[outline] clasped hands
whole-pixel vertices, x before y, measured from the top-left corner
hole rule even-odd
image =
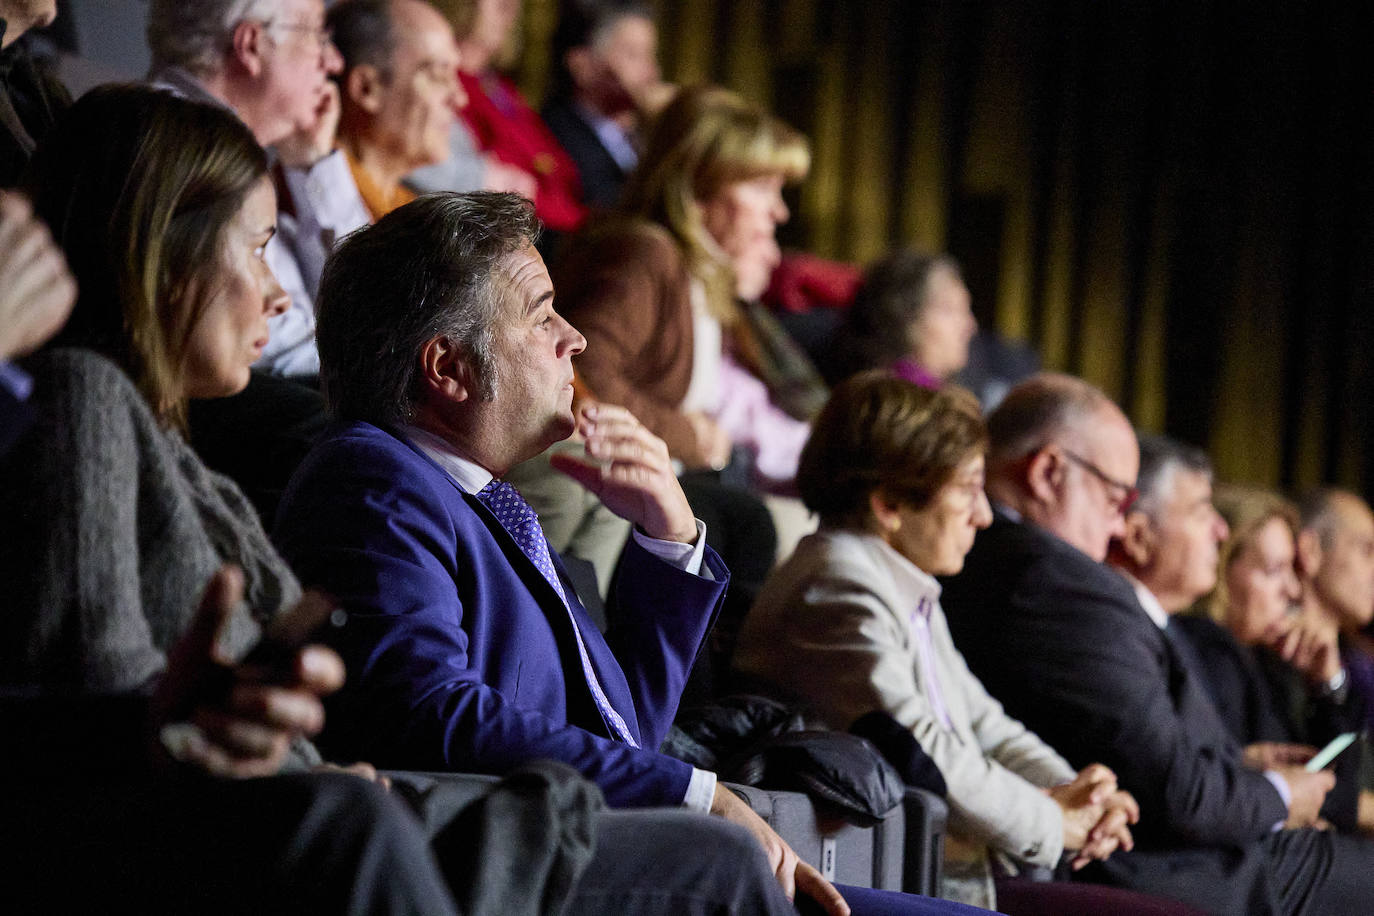
[[[1064,850],[1076,853],[1071,866],[1076,871],[1092,861],[1105,859],[1119,848],[1128,851],[1133,848],[1134,842],[1129,827],[1139,821],[1139,806],[1130,794],[1118,788],[1115,774],[1102,764],[1092,764],[1080,771],[1072,782],[1043,790],[1060,806],[1063,816]]]

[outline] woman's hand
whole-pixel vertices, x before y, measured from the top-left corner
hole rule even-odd
[[[344,663],[331,649],[313,645],[298,649],[282,664],[268,665],[246,661],[236,665],[223,657],[216,644],[243,595],[243,574],[234,566],[221,567],[209,584],[191,626],[169,655],[168,667],[155,693],[150,724],[158,749],[178,761],[226,778],[248,778],[274,774],[279,770],[293,737],[316,735],[324,725],[323,698],[344,684]],[[323,623],[333,604],[318,592],[311,592],[289,613],[305,627],[309,619]]]

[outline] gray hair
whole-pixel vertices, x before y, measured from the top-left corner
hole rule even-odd
[[[1137,484],[1139,496],[1134,508],[1153,519],[1168,494],[1174,474],[1180,469],[1202,474],[1210,479],[1214,471],[1207,455],[1201,449],[1161,435],[1139,434],[1140,463]]]
[[[200,76],[218,72],[235,26],[245,19],[269,19],[279,9],[279,0],[150,0],[146,34],[154,69],[169,66],[180,67]]]
[[[1337,505],[1343,498],[1363,502],[1355,493],[1340,488],[1327,486],[1314,489],[1305,493],[1298,503],[1300,530],[1312,530],[1316,532],[1323,547],[1329,549],[1332,545],[1340,525],[1340,520]]]
[[[479,398],[490,399],[494,394],[497,368],[491,356],[491,331],[507,293],[506,278],[497,270],[501,259],[536,243],[541,227],[529,201],[510,193],[431,194],[391,212],[377,223],[349,235],[329,258],[322,278],[318,303],[317,341],[321,363],[321,385],[328,410],[336,418],[364,420],[382,426],[413,420],[419,392],[419,355],[427,342],[444,336],[462,351],[474,374]]]
[[[988,419],[989,447],[988,460],[990,467],[1006,464],[1036,453],[1068,432],[1084,428],[1103,407],[1112,403],[1102,391],[1084,380],[1058,373],[1039,373],[1015,386]]]

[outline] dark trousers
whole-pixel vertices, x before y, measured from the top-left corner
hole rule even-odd
[[[820,911],[799,895],[796,908],[786,900],[757,841],[745,829],[717,818],[676,809],[605,810],[599,807],[599,794],[585,780],[562,778],[560,765],[536,761],[498,784],[490,777],[389,772],[396,790],[418,813],[432,838],[432,848],[464,913],[518,914],[552,912],[565,900],[564,916],[619,914],[642,916],[744,916],[750,914],[785,916]],[[856,916],[895,914],[965,916],[984,911],[954,903],[898,893],[855,888],[841,888]]]
[[[194,777],[125,782],[90,780],[10,787],[0,815],[0,836],[10,851],[0,892],[9,911],[31,913],[119,912],[225,914],[453,914],[457,912],[414,818],[395,800],[368,783],[352,775],[314,774],[241,781],[221,781]]]
[[[1282,830],[1242,849],[1198,848],[1181,850],[1120,853],[1083,871],[1085,878],[1184,901],[1211,912],[1239,916],[1321,916],[1369,913],[1369,901],[1374,900],[1374,841],[1328,831]]]

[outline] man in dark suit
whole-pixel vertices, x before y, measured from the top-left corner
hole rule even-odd
[[[552,91],[541,113],[545,123],[576,164],[585,202],[591,207],[605,209],[615,206],[627,177],[639,160],[634,137],[646,91],[661,84],[657,57],[657,29],[648,6],[629,0],[566,0],[561,5],[559,21],[553,44],[555,71]]]
[[[1218,715],[1236,742],[1244,746],[1245,759],[1251,768],[1263,770],[1289,763],[1306,763],[1326,741],[1357,726],[1357,711],[1348,701],[1348,691],[1328,687],[1331,676],[1317,655],[1307,659],[1302,672],[1268,649],[1243,645],[1226,629],[1204,614],[1184,614],[1215,587],[1218,575],[1218,545],[1228,538],[1227,524],[1212,504],[1212,467],[1204,452],[1162,436],[1143,436],[1140,441],[1139,498],[1126,514],[1123,534],[1112,542],[1108,562],[1129,579],[1146,614],[1166,632],[1211,700]],[[1354,750],[1342,755],[1333,769],[1337,784],[1322,803],[1321,816],[1342,830],[1353,831],[1357,825],[1359,753]],[[1334,638],[1327,660],[1340,669]]]
[[[745,827],[761,842],[784,890],[798,887],[839,913],[846,909],[835,890],[712,775],[657,753],[690,666],[720,601],[728,573],[708,547],[673,474],[665,446],[624,410],[600,404],[574,412],[571,359],[586,341],[554,311],[552,282],[534,245],[539,226],[527,202],[512,194],[429,196],[397,210],[345,242],[329,263],[321,286],[319,332],[323,389],[336,423],[294,477],[278,516],[277,541],[304,581],[330,591],[351,614],[336,642],[351,676],[332,707],[325,747],[392,766],[501,772],[534,757],[566,761],[600,786],[613,807],[680,806],[711,812]],[[554,462],[636,526],[611,602],[612,631],[604,638],[591,622],[528,507],[499,475],[574,432],[586,439],[586,458],[563,454]],[[686,813],[642,814],[658,834],[624,830],[643,844],[623,843],[609,885],[652,886],[668,911],[714,893],[753,892],[757,847],[740,847],[735,832]],[[782,898],[774,894],[746,905],[775,907]],[[665,864],[650,869],[645,856],[658,856]],[[602,830],[599,847],[616,832]]]
[[[1365,906],[1368,862],[1342,838],[1304,828],[1313,823],[1333,777],[1291,766],[1252,770],[1173,644],[1144,610],[1127,580],[1103,564],[1110,540],[1125,533],[1123,514],[1134,500],[1139,458],[1135,436],[1123,413],[1092,385],[1066,376],[1040,374],[1015,388],[989,420],[988,491],[996,509],[993,525],[980,534],[961,574],[947,582],[943,596],[956,644],[990,692],[1076,766],[1097,759],[1113,769],[1142,807],[1135,852],[1119,853],[1092,870],[1095,879],[1183,900],[1220,913],[1348,912]]]
[[[1363,725],[1374,724],[1374,644],[1367,630],[1374,615],[1374,512],[1362,497],[1342,489],[1327,487],[1306,494],[1300,504],[1300,525],[1296,546],[1297,568],[1302,590],[1302,607],[1294,628],[1296,641],[1288,647],[1294,659],[1329,664],[1332,648],[1338,648],[1341,674],[1347,681],[1342,685],[1362,708]],[[1367,736],[1363,743],[1366,766],[1371,760]],[[1374,805],[1367,805],[1362,814],[1374,821]],[[1368,768],[1362,778],[1365,786],[1374,785]]]

